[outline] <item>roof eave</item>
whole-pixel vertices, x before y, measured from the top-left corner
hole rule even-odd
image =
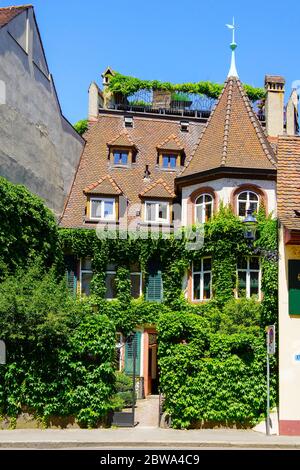
[[[175,184],[178,186],[185,186],[193,183],[215,179],[219,179],[223,177],[229,176],[234,177],[241,177],[243,176],[260,179],[267,179],[276,180],[277,169],[256,169],[250,168],[228,167],[218,167],[211,169],[205,171],[177,177],[175,180]]]

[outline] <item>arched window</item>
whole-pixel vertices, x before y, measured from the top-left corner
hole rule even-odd
[[[257,212],[259,207],[259,197],[255,192],[249,191],[243,191],[238,195],[237,204],[237,208],[238,216],[243,217],[247,216],[246,215],[247,210],[251,209],[253,213],[254,212]]]
[[[199,223],[204,223],[206,222],[211,218],[213,209],[213,197],[209,194],[202,194],[196,199],[195,204],[195,221]]]

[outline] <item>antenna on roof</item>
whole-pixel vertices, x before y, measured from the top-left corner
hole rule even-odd
[[[235,50],[237,47],[237,45],[235,41],[235,27],[234,16],[233,19],[232,24],[226,24],[227,27],[232,30],[232,41],[230,45],[231,51],[231,63],[229,72],[227,76],[228,77],[234,77],[238,78],[238,75],[235,62]]]

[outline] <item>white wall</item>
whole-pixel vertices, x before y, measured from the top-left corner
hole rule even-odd
[[[279,421],[300,421],[300,362],[295,361],[295,354],[300,354],[300,316],[290,316],[288,308],[288,259],[300,259],[300,246],[284,245],[283,234],[283,228],[280,233],[279,256],[279,330],[280,334],[279,339]],[[300,430],[300,423],[298,427]]]
[[[213,188],[217,196],[219,204],[222,200],[225,205],[230,204],[232,192],[239,186],[245,184],[252,184],[261,188],[265,191],[268,200],[267,202],[268,212],[276,215],[276,185],[275,181],[262,180],[227,178],[219,179],[189,186],[182,189],[182,225],[187,226],[187,202],[191,194],[196,190],[202,187],[209,187]]]

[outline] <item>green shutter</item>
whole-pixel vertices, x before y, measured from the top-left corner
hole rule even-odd
[[[288,260],[288,271],[289,287],[288,285],[289,293],[289,315],[300,315],[300,260]]]
[[[135,369],[137,377],[140,373],[141,351],[141,332],[136,332],[134,335],[133,341],[131,343],[127,342],[125,344],[125,364],[124,370],[126,374],[131,375],[133,374],[133,342],[135,342],[136,346],[136,365]]]
[[[66,277],[67,287],[70,293],[70,294],[75,296],[77,291],[77,262],[76,258],[72,255],[66,255],[65,258],[66,273]]]
[[[161,271],[154,271],[156,272],[151,272],[148,274],[146,290],[146,300],[151,301],[155,301],[159,302],[162,300],[163,288],[162,279],[162,275]]]

